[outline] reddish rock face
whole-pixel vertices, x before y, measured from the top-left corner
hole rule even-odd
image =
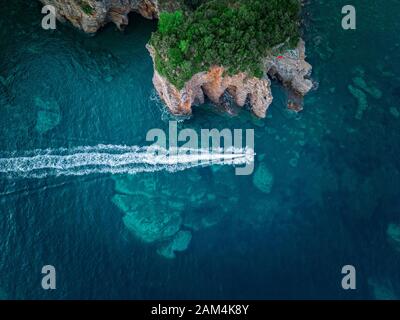
[[[242,108],[249,100],[253,114],[263,119],[266,115],[267,110],[273,99],[270,87],[270,80],[266,77],[261,79],[253,77],[249,77],[246,73],[239,73],[232,76],[226,75],[223,68],[219,66],[213,66],[208,71],[196,74],[186,83],[183,89],[179,90],[165,78],[155,70],[153,82],[159,95],[173,114],[180,115],[190,115],[192,112],[192,106],[204,103],[205,97],[208,97],[214,104],[220,104],[221,97],[227,92],[231,95],[237,105]],[[300,41],[298,47],[294,50],[287,51],[282,55],[274,58],[272,57],[265,59],[265,73],[278,79],[290,89],[296,99],[289,101],[288,107],[294,111],[299,112],[303,109],[302,98],[312,88],[313,84],[307,77],[311,72],[312,66],[305,61],[305,49],[304,42]],[[155,50],[151,46],[147,46],[154,62]]]
[[[297,103],[293,101],[289,101],[288,104],[288,108],[293,111],[298,112],[302,111],[303,110],[303,106],[299,103]]]
[[[159,13],[159,9],[157,5],[157,1],[147,0],[142,0],[139,4],[137,10],[143,17],[150,19],[158,18]]]
[[[215,104],[219,104],[222,97],[226,91],[231,95],[238,106],[242,107],[249,101],[253,113],[262,118],[266,116],[266,112],[269,106],[272,102],[272,97],[270,87],[270,81],[267,79],[259,79],[254,77],[250,77],[244,73],[240,73],[232,76],[226,75],[224,68],[217,66],[209,68],[209,71],[196,74],[186,83],[183,89],[179,90],[172,84],[155,70],[153,80],[156,89],[160,97],[172,113],[176,115],[190,115],[192,112],[192,106],[204,103],[206,96]],[[147,46],[154,60],[155,51],[151,46]]]

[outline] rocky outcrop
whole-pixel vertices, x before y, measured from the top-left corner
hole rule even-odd
[[[274,182],[274,178],[272,173],[271,172],[264,163],[260,163],[253,177],[253,182],[256,187],[262,192],[267,194],[271,192]]]
[[[267,57],[264,62],[266,73],[270,76],[279,80],[296,93],[302,96],[306,95],[313,87],[312,81],[306,78],[311,74],[312,66],[306,61],[305,48],[305,44],[303,40],[300,40],[296,49],[286,51],[281,55]]]
[[[281,81],[300,97],[303,96],[310,91],[313,85],[307,77],[311,72],[312,66],[305,61],[305,46],[302,40],[296,49],[287,51],[282,55],[265,59],[264,63],[266,76],[261,79],[253,77],[249,77],[246,73],[240,73],[232,76],[225,74],[223,67],[219,66],[211,67],[207,72],[203,72],[196,74],[185,84],[184,88],[180,90],[159,73],[155,68],[153,80],[154,85],[160,97],[164,102],[172,113],[176,115],[190,115],[192,112],[192,106],[204,103],[206,96],[215,104],[220,104],[222,98],[226,92],[230,94],[238,107],[243,107],[248,102],[253,113],[260,118],[265,118],[267,110],[273,99],[270,87],[270,81],[266,75],[277,78]],[[154,61],[155,59],[155,49],[148,45],[148,49]],[[296,107],[292,109],[299,110],[302,108]]]
[[[155,68],[153,80],[156,90],[171,112],[176,115],[190,115],[192,111],[192,106],[204,103],[206,96],[215,104],[220,104],[223,97],[227,93],[232,97],[237,106],[242,107],[248,104],[255,115],[261,118],[265,117],[268,108],[272,101],[269,77],[277,78],[296,94],[289,100],[289,107],[296,111],[302,110],[302,97],[312,88],[313,84],[307,77],[311,72],[312,66],[305,61],[305,43],[301,41],[296,49],[287,51],[280,55],[271,55],[264,59],[265,77],[261,79],[249,76],[244,72],[228,76],[222,66],[213,66],[208,71],[195,74],[185,85],[183,89],[179,90],[163,76],[159,74]],[[76,27],[87,33],[94,33],[107,23],[112,22],[122,30],[129,22],[128,14],[133,11],[149,19],[157,18],[160,12],[166,10],[170,11],[178,9],[182,2],[169,0],[40,0],[45,4],[55,5],[58,19],[63,21],[68,20]],[[148,48],[154,60],[155,54],[154,49],[149,46]]]
[[[62,21],[69,21],[76,27],[87,33],[95,33],[102,27],[109,22],[113,22],[118,28],[123,29],[129,22],[128,14],[131,12],[137,12],[146,18],[152,19],[158,17],[160,10],[160,0],[41,0],[42,3],[52,5],[56,8],[57,18]]]
[[[112,201],[116,207],[120,210],[125,228],[133,238],[145,244],[148,248],[152,248],[163,257],[170,259],[189,248],[192,239],[197,233],[223,222],[225,217],[231,217],[234,210],[238,205],[239,198],[235,195],[232,184],[227,180],[220,181],[204,179],[198,171],[189,171],[186,179],[170,179],[170,173],[159,172],[155,175],[151,174],[138,176],[134,175],[113,175],[112,178],[115,183]],[[212,167],[211,175],[220,175],[223,168]],[[191,206],[189,211],[186,203],[190,198]],[[204,208],[212,208],[212,210],[204,210]],[[212,186],[215,182],[219,187]]]
[[[390,243],[393,247],[393,248],[399,252],[400,252],[400,224],[396,224],[392,223],[388,225],[387,230],[387,236]]]
[[[203,72],[196,74],[185,84],[184,88],[180,90],[155,70],[153,80],[154,85],[161,98],[165,103],[171,112],[176,115],[190,115],[192,112],[192,106],[205,103],[205,97],[208,97],[214,104],[219,104],[222,97],[226,91],[232,96],[236,104],[242,107],[249,101],[253,112],[260,117],[265,117],[266,110],[272,101],[272,97],[270,89],[270,81],[267,79],[260,79],[252,77],[248,77],[245,73],[241,73],[231,76],[224,74],[224,68],[216,66],[211,68],[208,72]],[[152,47],[148,46],[149,51],[154,60],[155,53]]]

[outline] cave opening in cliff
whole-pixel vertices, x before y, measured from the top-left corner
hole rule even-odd
[[[144,18],[143,16],[138,13],[134,11],[133,11],[128,14],[128,20],[129,22],[127,26],[125,26],[123,33],[128,34],[135,32],[144,28],[146,29],[150,28],[151,32],[146,34],[148,34],[148,39],[146,40],[150,40],[151,34],[152,31],[153,32],[157,30],[157,26],[158,20],[152,20]]]
[[[223,114],[227,113],[232,116],[236,116],[244,109],[238,105],[235,101],[235,95],[237,91],[237,88],[232,86],[226,89],[219,99],[218,103],[213,102],[206,94],[203,85],[201,88],[204,94],[204,101],[195,100],[193,106],[192,110],[194,115],[200,112],[214,111],[218,113]],[[248,106],[244,105],[245,109],[247,110]],[[248,103],[250,103],[249,99],[247,99]]]

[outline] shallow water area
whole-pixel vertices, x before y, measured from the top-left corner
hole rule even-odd
[[[173,172],[149,170],[127,174],[95,171],[88,175],[68,175],[46,174],[40,177],[11,175],[0,168],[0,298],[23,299],[157,299],[192,298],[221,299],[274,298],[392,299],[400,297],[400,256],[397,230],[400,223],[400,99],[399,22],[400,3],[396,0],[387,0],[384,7],[377,1],[353,1],[358,13],[357,31],[346,31],[341,28],[341,10],[346,1],[310,1],[305,7],[304,37],[309,61],[314,67],[312,78],[319,86],[305,97],[303,112],[297,113],[287,109],[287,94],[278,82],[273,82],[274,101],[266,119],[257,119],[246,110],[238,110],[236,115],[227,114],[209,104],[194,108],[194,116],[178,123],[179,128],[255,129],[255,174],[248,176],[237,176],[232,166],[201,166]],[[152,83],[152,63],[145,46],[157,24],[133,14],[124,34],[110,24],[94,37],[88,37],[67,25],[59,24],[56,31],[41,30],[40,5],[35,1],[15,0],[4,3],[0,23],[0,160],[20,157],[34,150],[55,150],[57,155],[71,155],[71,149],[86,147],[98,152],[98,146],[145,146],[147,132],[155,127],[167,130],[172,118],[156,96]],[[42,265],[51,264],[58,270],[57,290],[49,293],[40,287]],[[357,291],[346,291],[341,288],[342,266],[352,264],[357,268]],[[121,161],[120,153],[113,149],[113,160]],[[78,162],[69,162],[72,169]]]

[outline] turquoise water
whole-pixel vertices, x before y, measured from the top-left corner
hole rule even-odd
[[[256,173],[269,173],[270,190],[260,189],[255,176],[236,176],[232,167],[215,167],[195,168],[176,173],[154,172],[125,175],[98,174],[36,179],[0,174],[0,297],[13,299],[186,298],[311,298],[375,299],[400,297],[400,259],[399,244],[389,226],[400,225],[400,74],[399,1],[352,1],[357,9],[357,31],[344,31],[341,27],[341,9],[346,1],[310,1],[305,10],[304,37],[317,88],[306,97],[304,112],[296,115],[286,109],[286,93],[278,83],[273,84],[274,102],[266,119],[258,120],[244,110],[236,116],[228,115],[209,105],[196,108],[192,118],[179,123],[179,128],[255,128]],[[33,1],[2,1],[3,12],[0,19],[0,158],[22,156],[29,150],[71,148],[80,146],[113,145],[145,145],[146,132],[152,128],[168,128],[169,115],[157,98],[152,85],[152,64],[145,45],[157,24],[133,14],[127,32],[119,33],[111,24],[94,37],[88,37],[68,26],[59,24],[56,31],[45,31],[40,28],[40,5]],[[132,232],[127,208],[133,208],[155,223],[157,237],[157,223],[165,219],[191,238],[187,248],[172,259],[161,256],[165,243],[158,241],[147,245]],[[54,265],[57,271],[57,290],[47,292],[41,288],[41,267],[47,264]],[[349,263],[357,269],[357,290],[347,292],[341,288],[341,268]]]

